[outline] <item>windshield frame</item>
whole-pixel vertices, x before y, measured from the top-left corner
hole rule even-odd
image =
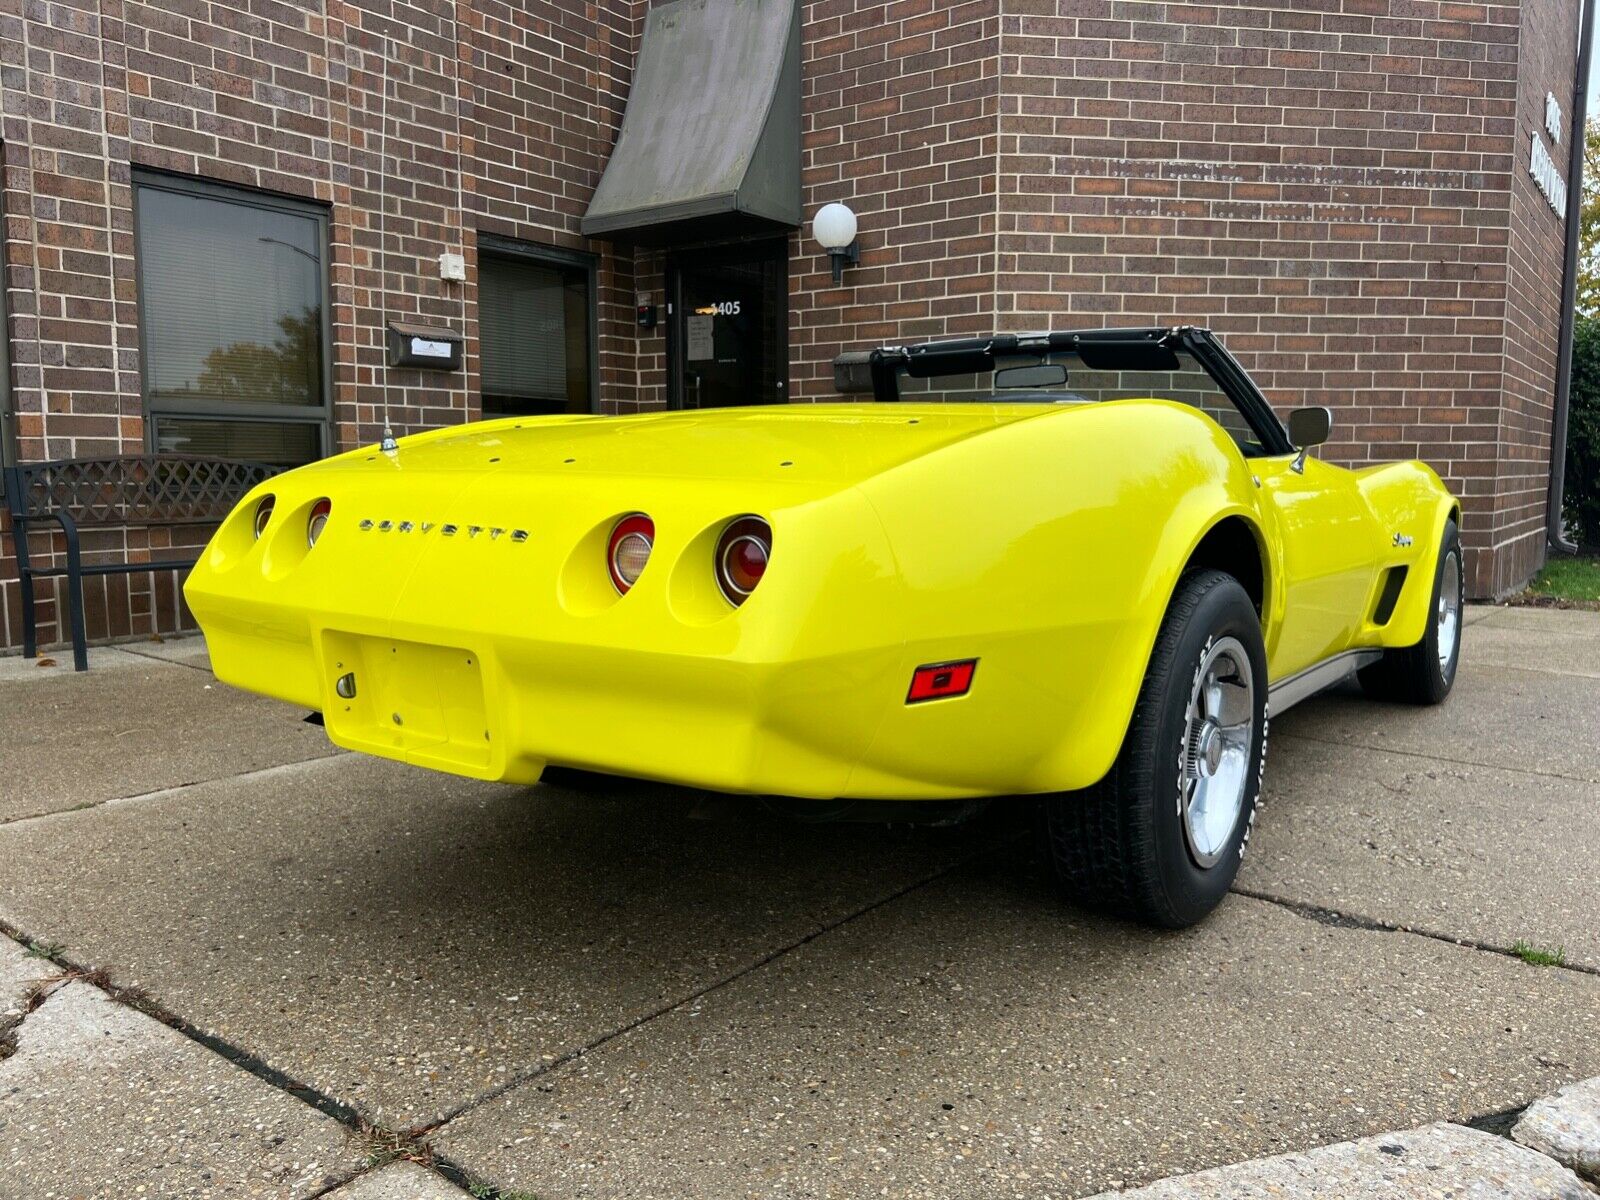
[[[1266,457],[1295,453],[1286,431],[1263,393],[1240,365],[1208,329],[1189,326],[997,334],[987,338],[959,339],[874,349],[867,356],[875,402],[900,402],[899,376],[914,365],[917,377],[990,372],[1010,358],[1075,352],[1080,346],[1161,346],[1185,352],[1204,370],[1233,404],[1256,435]]]

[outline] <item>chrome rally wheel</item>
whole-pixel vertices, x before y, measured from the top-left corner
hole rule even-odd
[[[1440,569],[1440,586],[1437,601],[1437,655],[1441,673],[1452,675],[1459,645],[1462,601],[1462,572],[1459,546],[1448,546]]]
[[[1249,656],[1236,638],[1224,637],[1212,643],[1196,673],[1186,715],[1179,806],[1188,853],[1199,868],[1214,867],[1228,849],[1252,784],[1252,745],[1255,728],[1255,679]]]

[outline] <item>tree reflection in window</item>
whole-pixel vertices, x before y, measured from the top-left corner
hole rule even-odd
[[[146,396],[154,409],[176,402],[191,410],[198,404],[229,404],[321,406],[324,402],[322,316],[324,294],[321,216],[250,195],[151,181],[139,186],[137,228]]]
[[[207,398],[226,401],[260,402],[271,399],[281,403],[304,403],[305,380],[301,377],[306,368],[320,363],[322,322],[320,309],[311,307],[298,316],[287,315],[278,319],[281,337],[271,346],[247,341],[213,349],[206,355],[196,382],[196,391]]]

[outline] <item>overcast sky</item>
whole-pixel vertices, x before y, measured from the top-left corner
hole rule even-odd
[[[1588,117],[1592,118],[1600,114],[1600,107],[1597,107],[1597,98],[1600,98],[1600,70],[1596,70],[1594,64],[1591,64],[1589,92],[1586,108]],[[1591,4],[1591,10],[1600,9],[1600,5]]]

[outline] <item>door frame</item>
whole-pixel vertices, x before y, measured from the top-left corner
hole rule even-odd
[[[790,331],[789,263],[790,257],[789,235],[784,235],[675,248],[665,257],[664,274],[668,312],[666,336],[667,405],[669,410],[683,409],[682,346],[685,310],[682,300],[682,267],[686,259],[692,265],[708,264],[713,265],[750,261],[759,258],[765,248],[779,263],[783,314],[777,348],[779,358],[778,383],[785,403],[789,403]]]

